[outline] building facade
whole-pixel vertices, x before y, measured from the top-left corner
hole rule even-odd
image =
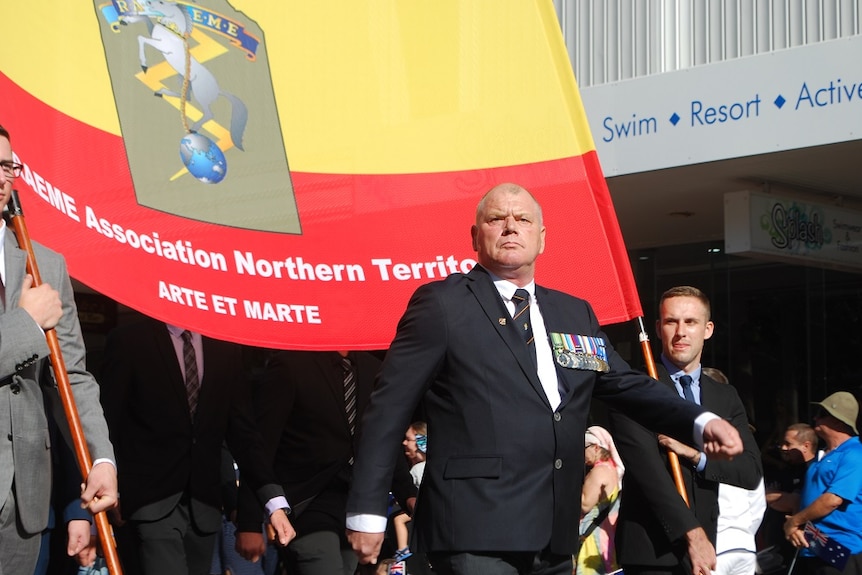
[[[554,0],[557,13],[631,259],[647,323],[652,331],[659,295],[672,285],[689,284],[702,288],[712,299],[716,332],[706,349],[704,364],[724,370],[744,398],[763,447],[769,449],[789,422],[810,420],[810,403],[836,390],[862,391],[862,371],[854,355],[862,350],[862,169],[862,0]],[[762,199],[774,208],[741,221],[728,206],[741,197]],[[635,341],[633,326],[609,326],[615,341]],[[748,234],[771,233],[772,246],[753,246]],[[633,363],[638,364],[638,346],[623,344]],[[783,236],[787,240],[783,251],[774,247]]]

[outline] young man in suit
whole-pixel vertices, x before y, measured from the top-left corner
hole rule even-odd
[[[347,535],[362,564],[377,561],[385,523],[387,482],[399,453],[387,447],[398,444],[417,404],[423,399],[428,427],[427,463],[415,514],[411,550],[426,551],[436,572],[447,574],[487,574],[572,573],[571,555],[577,546],[581,485],[583,477],[583,440],[591,397],[603,398],[633,414],[643,423],[667,434],[703,441],[709,454],[733,456],[742,449],[738,434],[729,424],[682,400],[646,375],[633,371],[612,348],[587,302],[534,283],[535,262],[546,246],[541,207],[529,192],[516,184],[502,184],[491,189],[479,202],[471,234],[479,265],[470,272],[419,287],[400,322],[366,415],[358,450],[348,506]]]
[[[368,352],[351,352],[275,351],[270,357],[260,383],[255,392],[255,418],[261,429],[268,458],[293,510],[291,518],[298,535],[282,553],[289,572],[298,575],[354,575],[357,559],[345,540],[344,523],[347,495],[351,479],[355,437],[361,433],[360,423],[371,394],[381,361]],[[264,544],[260,529],[261,507],[250,497],[242,480],[238,518],[238,547],[246,558],[253,559],[262,552]],[[415,497],[415,490],[406,469],[402,469],[399,498]]]
[[[613,435],[622,458],[630,472],[624,479],[621,505],[616,534],[617,558],[627,575],[643,573],[671,573],[677,575],[706,575],[717,566],[715,547],[718,514],[718,489],[721,482],[748,489],[756,489],[762,478],[762,466],[759,449],[751,433],[743,404],[733,386],[719,383],[702,373],[701,358],[705,340],[710,338],[714,330],[708,298],[697,288],[683,286],[669,289],[662,295],[656,327],[662,346],[661,361],[657,367],[660,381],[666,389],[721,416],[735,428],[742,440],[742,453],[730,461],[718,460],[698,448],[687,445],[668,435],[657,436],[627,415],[611,410],[610,419]],[[677,491],[668,469],[667,448],[677,453],[691,507],[689,508]]]
[[[43,331],[52,328],[56,331],[93,463],[81,498],[93,513],[112,508],[117,502],[117,480],[113,452],[99,400],[99,386],[85,367],[85,349],[76,310],[71,283],[62,256],[34,242],[34,249],[43,283],[39,288],[32,288],[32,277],[26,274],[26,255],[8,224],[0,219],[0,376],[0,529],[0,573],[32,573],[39,553],[41,533],[47,526],[51,496],[51,445],[45,404],[60,406],[56,387],[44,384],[53,381],[48,361],[49,351]],[[8,131],[0,125],[0,212],[9,201],[14,179],[21,174],[22,166],[14,160]],[[54,409],[59,424],[65,425],[61,409]]]
[[[245,478],[257,488],[257,495],[268,504],[269,518],[283,546],[295,535],[283,509],[288,506],[263,456],[261,439],[250,411],[250,397],[240,347],[148,318],[113,330],[108,337],[101,376],[103,405],[118,456],[122,518],[131,524],[134,546],[118,545],[128,570],[139,566],[145,575],[168,573],[196,575],[209,573],[216,533],[222,526],[220,475],[222,444],[225,439]]]

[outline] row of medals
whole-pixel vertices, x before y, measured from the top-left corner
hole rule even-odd
[[[580,353],[576,353],[570,350],[562,349],[555,354],[557,363],[565,368],[606,372],[610,370],[609,364],[605,360],[593,355]]]

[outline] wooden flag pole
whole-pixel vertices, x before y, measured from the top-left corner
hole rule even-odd
[[[637,318],[639,329],[639,339],[648,374],[654,379],[658,379],[657,371],[649,342],[649,337],[645,329],[642,315]],[[678,492],[688,506],[690,505],[678,457],[675,453],[668,449],[667,451],[673,479]]]

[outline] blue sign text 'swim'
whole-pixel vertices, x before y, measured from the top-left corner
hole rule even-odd
[[[655,117],[642,118],[638,118],[636,114],[632,114],[631,119],[624,121],[617,121],[611,116],[605,117],[602,124],[604,133],[602,140],[607,143],[621,139],[652,134],[658,132],[658,124]]]

